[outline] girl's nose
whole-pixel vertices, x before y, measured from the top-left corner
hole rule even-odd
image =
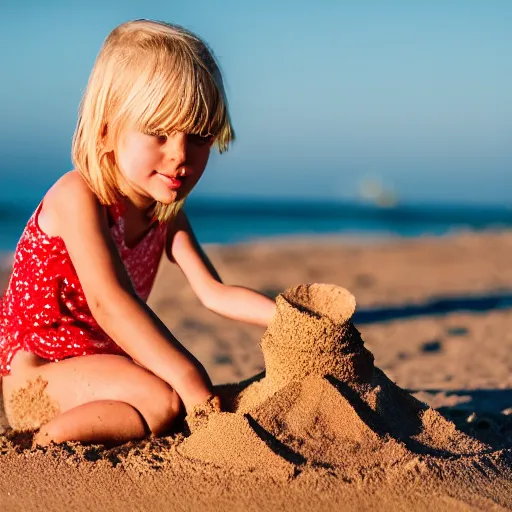
[[[171,161],[178,165],[178,166],[186,162],[187,156],[187,137],[185,133],[180,132],[176,132],[169,135],[165,144],[166,157]]]

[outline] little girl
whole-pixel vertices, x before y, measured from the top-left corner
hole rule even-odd
[[[119,25],[107,38],[98,56],[82,102],[72,150],[74,169],[52,185],[28,223],[16,249],[12,275],[0,308],[0,370],[6,415],[13,429],[39,429],[34,441],[40,445],[71,440],[86,442],[118,443],[166,432],[184,406],[187,412],[212,398],[212,384],[203,367],[173,336],[146,304],[162,253],[179,266],[205,307],[230,318],[267,326],[276,308],[273,301],[248,289],[224,285],[195,238],[182,205],[204,171],[212,144],[224,152],[234,138],[221,74],[207,46],[198,37],[180,27],[158,22],[140,20]]]

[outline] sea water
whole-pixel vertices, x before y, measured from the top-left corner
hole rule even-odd
[[[512,209],[504,206],[488,206],[432,204],[400,204],[390,207],[383,207],[357,202],[302,201],[282,200],[224,200],[190,197],[185,207],[196,235],[201,243],[217,243],[222,244],[243,242],[270,237],[348,235],[385,237],[390,236],[415,237],[425,235],[440,235],[459,230],[503,229],[512,227]],[[13,251],[28,219],[37,206],[37,200],[26,199],[22,201],[0,203],[0,253]]]

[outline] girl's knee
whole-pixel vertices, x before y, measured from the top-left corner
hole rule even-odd
[[[165,387],[158,395],[151,398],[151,408],[145,411],[139,410],[143,416],[152,434],[158,436],[164,434],[172,425],[181,412],[182,408],[181,400],[176,391],[166,384]]]

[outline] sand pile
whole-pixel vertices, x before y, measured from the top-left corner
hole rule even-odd
[[[409,473],[419,473],[442,478],[454,472],[464,481],[464,467],[470,474],[475,465],[481,467],[481,473],[494,473],[501,463],[505,466],[510,457],[508,452],[492,452],[491,447],[457,430],[454,424],[394,384],[374,364],[373,356],[364,346],[359,333],[351,321],[355,308],[355,299],[347,290],[333,285],[311,284],[292,288],[277,297],[277,313],[261,340],[267,372],[237,386],[227,386],[219,388],[225,406],[231,412],[212,413],[207,421],[176,448],[181,456],[213,465],[253,471],[262,471],[276,478],[295,475],[306,467],[330,470],[346,482],[371,478],[406,478]]]

